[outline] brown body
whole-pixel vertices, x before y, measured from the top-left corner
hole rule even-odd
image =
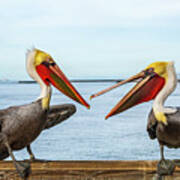
[[[180,146],[180,108],[178,108],[176,113],[172,114],[165,114],[165,115],[167,119],[168,125],[164,125],[163,123],[157,121],[152,110],[151,111],[149,114],[148,119],[147,130],[149,135],[151,139],[153,139],[157,138],[159,142],[161,145],[165,145],[170,148],[179,148]]]
[[[6,136],[12,150],[19,150],[24,148],[31,144],[38,136],[41,132],[43,129],[47,129],[58,124],[66,119],[70,116],[75,113],[76,109],[74,105],[69,104],[52,106],[49,110],[43,110],[41,104],[41,100],[37,101],[27,105],[10,107],[6,109],[0,111],[0,159],[8,158],[9,154],[6,147],[3,142],[4,140],[4,135]]]

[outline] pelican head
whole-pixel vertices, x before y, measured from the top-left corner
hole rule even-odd
[[[123,84],[136,80],[140,80],[118,103],[108,114],[106,117],[106,119],[112,116],[122,112],[134,106],[144,102],[147,102],[154,99],[153,109],[155,113],[157,119],[166,123],[166,119],[164,119],[164,114],[165,110],[163,106],[165,99],[172,93],[176,86],[176,75],[175,71],[174,64],[171,60],[170,62],[155,62],[146,67],[146,68],[137,74],[123,81],[122,81],[114,86],[96,94],[92,95],[91,98],[93,98]]]
[[[38,49],[35,49],[35,48],[27,52],[26,65],[27,71],[30,76],[31,77],[40,84],[40,85],[42,89],[44,88],[46,89],[50,87],[50,83],[51,84],[60,91],[67,96],[72,99],[88,108],[90,107],[88,104],[81,96],[78,92],[69,81],[53,59],[49,54]]]

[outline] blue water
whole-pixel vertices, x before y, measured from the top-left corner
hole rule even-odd
[[[120,99],[134,84],[132,83],[118,88],[108,93],[89,102],[91,105],[91,109],[89,110],[82,106],[74,102],[53,88],[53,92],[51,104],[75,103],[77,110],[76,114],[71,117],[66,121],[59,125],[43,132],[41,134],[32,144],[32,148],[34,153],[37,158],[53,160],[129,160],[152,159],[157,159],[160,157],[158,144],[156,140],[150,140],[146,131],[147,116],[151,108],[151,102],[139,105],[123,113],[108,119],[109,120],[104,120],[105,116]],[[28,103],[36,99],[40,92],[39,86],[36,84],[24,84],[9,83],[5,84],[0,84],[0,108],[2,109],[14,105],[19,105]],[[114,83],[74,83],[75,86],[87,101],[89,101],[89,95],[112,85]],[[180,105],[180,88],[178,84],[177,90],[169,97],[166,104],[176,106]],[[178,158],[180,155],[180,150],[170,149],[165,148],[165,154],[167,158]],[[25,159],[29,158],[28,154],[25,149],[15,153],[17,159]]]

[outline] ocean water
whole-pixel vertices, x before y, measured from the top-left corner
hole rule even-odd
[[[55,104],[72,103],[76,105],[78,111],[74,115],[67,120],[57,126],[43,132],[41,134],[32,144],[32,150],[37,158],[52,160],[141,160],[145,159],[149,160],[154,159],[159,159],[159,146],[156,140],[150,140],[146,131],[147,116],[151,108],[152,102],[144,103],[111,118],[104,120],[105,115],[111,110],[122,97],[135,83],[130,83],[116,89],[102,96],[96,98],[89,102],[89,97],[91,94],[110,86],[114,83],[73,83],[78,90],[91,105],[91,109],[89,110],[66,97],[53,88],[53,91],[51,104]],[[0,109],[15,105],[19,105],[28,103],[36,99],[40,92],[40,87],[36,84],[0,83]],[[180,105],[180,88],[178,83],[178,85],[175,92],[170,96],[166,102],[167,105],[177,106]],[[180,150],[171,149],[165,148],[165,156],[168,158],[180,158]],[[16,158],[20,160],[29,158],[26,149],[15,152]]]

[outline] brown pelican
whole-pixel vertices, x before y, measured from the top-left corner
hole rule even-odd
[[[88,108],[90,107],[73,86],[68,80],[50,55],[42,51],[37,49],[33,49],[27,53],[26,62],[27,71],[30,76],[37,82],[38,82],[41,88],[41,93],[39,98],[35,101],[29,104],[20,106],[16,106],[10,107],[6,109],[0,110],[0,158],[1,160],[5,158],[10,155],[17,170],[17,171],[22,178],[28,176],[29,164],[25,163],[18,163],[15,158],[12,151],[15,150],[19,150],[26,147],[32,159],[34,157],[30,148],[30,144],[35,140],[44,128],[52,127],[51,119],[56,115],[58,119],[58,115],[54,112],[57,112],[59,108],[58,106],[53,106],[50,110],[50,114],[48,115],[49,110],[49,106],[51,95],[51,84],[64,94],[72,99]],[[68,107],[63,107],[66,109]]]
[[[125,95],[111,111],[107,114],[106,119],[112,116],[122,112],[134,106],[147,101],[154,100],[153,102],[152,109],[149,115],[148,119],[147,130],[151,139],[157,138],[160,146],[161,160],[159,163],[158,168],[160,174],[168,174],[172,173],[174,168],[174,164],[170,161],[164,159],[163,149],[164,145],[170,148],[176,148],[180,147],[180,108],[172,107],[165,107],[164,105],[165,101],[169,95],[173,92],[176,87],[177,81],[176,74],[173,62],[157,62],[150,64],[147,68],[136,75],[131,77],[128,79],[120,82],[115,85],[96,94],[94,94],[89,98],[93,98],[105,93],[121,85],[135,80],[139,80],[135,86]]]

